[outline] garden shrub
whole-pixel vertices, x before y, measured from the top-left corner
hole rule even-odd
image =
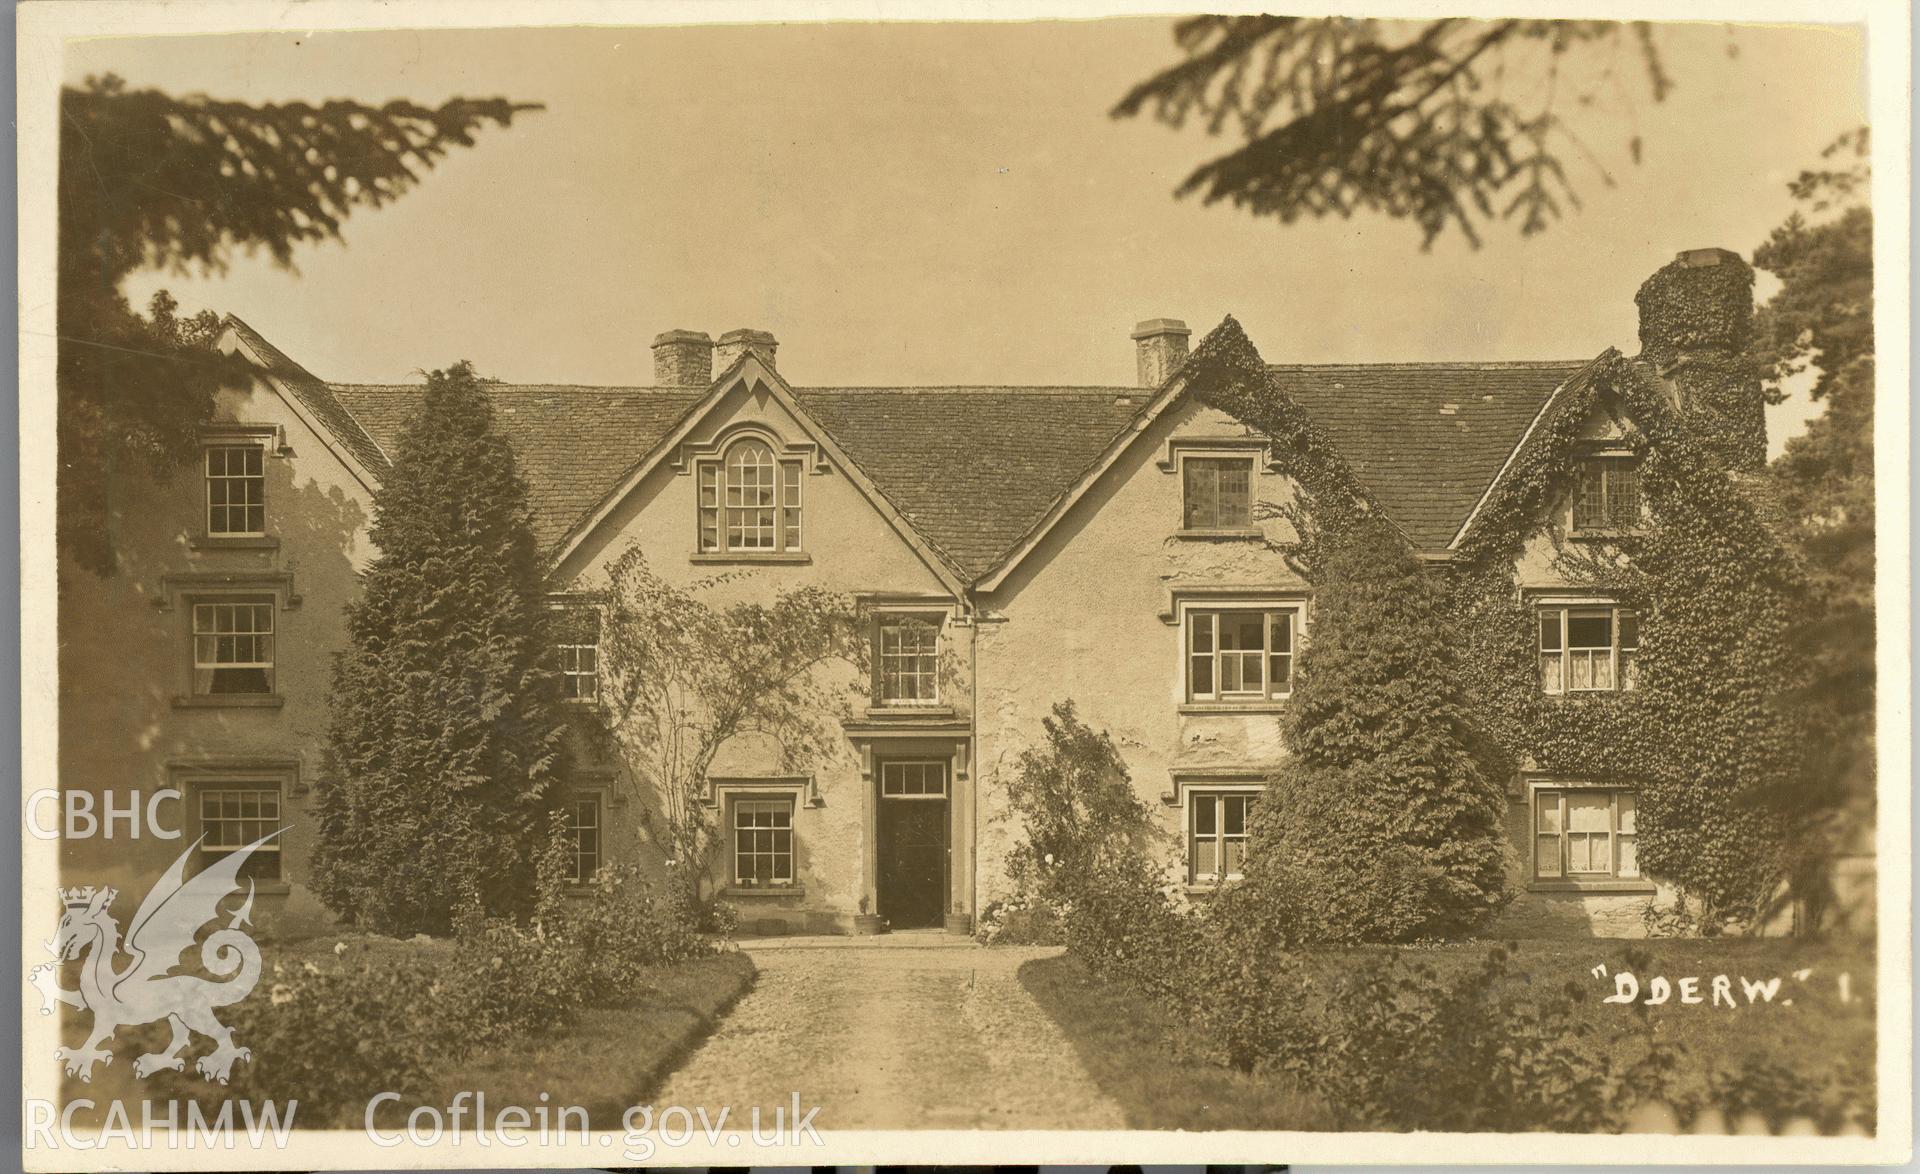
[[[1488,921],[1505,904],[1509,851],[1501,826],[1506,798],[1470,753],[1468,730],[1440,588],[1386,521],[1371,517],[1319,540],[1313,639],[1302,651],[1300,677],[1282,727],[1290,755],[1251,816],[1246,884],[1258,897],[1236,907],[1278,906],[1285,940],[1313,942],[1396,942],[1466,933]]]
[[[1324,989],[1297,1000],[1313,1027],[1278,1043],[1311,1039],[1311,1047],[1275,1048],[1259,1065],[1288,1071],[1324,1100],[1343,1128],[1514,1132],[1536,1130],[1591,1132],[1617,1128],[1631,1092],[1606,1059],[1579,1045],[1589,1030],[1572,1012],[1583,994],[1575,983],[1544,991],[1512,973],[1505,948],[1493,947],[1476,969],[1445,977],[1430,963],[1363,955],[1341,970]]]
[[[1064,917],[1066,912],[1049,900],[1020,892],[1009,899],[992,901],[982,910],[975,936],[982,944],[1012,946],[1057,946],[1066,944]]]

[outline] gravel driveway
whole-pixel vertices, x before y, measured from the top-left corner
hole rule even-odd
[[[748,949],[760,971],[754,987],[652,1100],[656,1106],[729,1107],[736,1122],[760,1105],[764,1121],[798,1091],[802,1108],[821,1107],[814,1125],[822,1129],[1123,1129],[1121,1110],[1094,1085],[1061,1032],[1036,1004],[1015,975],[1022,962],[1058,952],[1050,949],[890,948],[833,945],[822,948]]]

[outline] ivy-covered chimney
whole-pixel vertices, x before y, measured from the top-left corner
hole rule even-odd
[[[1721,455],[1731,469],[1754,472],[1764,466],[1766,449],[1764,401],[1758,372],[1746,354],[1753,321],[1753,271],[1736,253],[1718,247],[1684,250],[1644,282],[1636,296],[1642,359],[1653,364],[1671,386],[1676,405],[1699,437]]]

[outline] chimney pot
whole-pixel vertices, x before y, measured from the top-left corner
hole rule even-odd
[[[742,328],[728,331],[722,334],[717,345],[715,358],[717,368],[723,371],[729,367],[745,353],[753,352],[770,368],[774,368],[778,344],[774,335],[766,331]]]
[[[670,330],[656,336],[652,344],[654,359],[654,384],[663,387],[705,387],[712,381],[714,344],[706,333],[686,330]]]
[[[1131,334],[1136,344],[1138,382],[1141,387],[1157,388],[1166,382],[1186,359],[1191,332],[1182,320],[1167,318],[1157,318],[1140,322]]]

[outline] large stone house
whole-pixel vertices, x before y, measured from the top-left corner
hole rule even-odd
[[[557,602],[602,583],[612,560],[637,543],[657,575],[689,584],[722,568],[745,572],[727,590],[768,592],[809,583],[860,597],[873,611],[874,686],[833,752],[796,776],[748,738],[714,763],[709,797],[724,847],[708,867],[749,928],[840,931],[868,906],[902,929],[974,914],[1008,893],[1004,857],[1018,832],[998,783],[1061,699],[1115,739],[1141,795],[1161,814],[1188,882],[1200,890],[1233,876],[1243,854],[1247,811],[1284,753],[1279,734],[1301,648],[1313,636],[1312,593],[1276,548],[1294,536],[1282,510],[1295,493],[1267,439],[1191,394],[1187,326],[1155,318],[1132,331],[1139,379],[1127,387],[816,387],[790,381],[766,332],[661,333],[650,386],[496,385],[496,418],[518,450]],[[66,846],[68,865],[95,883],[151,877],[191,840],[217,854],[282,824],[287,830],[255,868],[263,905],[284,915],[320,915],[305,882],[316,780],[326,777],[327,688],[332,655],[345,644],[342,612],[369,557],[369,505],[421,388],[333,384],[313,375],[235,317],[222,341],[259,367],[252,388],[222,395],[199,471],[163,487],[132,478],[112,486],[121,573],[106,579],[68,568],[60,599],[62,787],[97,792],[178,788],[187,840],[79,841]],[[1380,506],[1425,557],[1444,564],[1537,421],[1601,359],[1270,366],[1270,375],[1336,444]],[[1631,933],[1657,881],[1637,868],[1633,790],[1523,772],[1508,780],[1518,897],[1505,928],[1520,932]],[[1632,688],[1636,619],[1588,584],[1563,581],[1550,550],[1570,534],[1613,526],[1633,507],[1635,471],[1609,415],[1595,416],[1574,494],[1545,514],[1512,579],[1540,616],[1540,689],[1567,695]],[[581,874],[616,859],[660,867],[658,804],[617,762],[586,761],[568,798]],[[574,696],[591,699],[599,683],[591,636],[554,650]],[[1732,431],[1764,424],[1758,385],[1721,405]],[[1722,250],[1691,250],[1667,268],[1682,275],[1745,264]],[[1643,301],[1643,348],[1671,351],[1658,326]],[[1711,361],[1715,340],[1690,338],[1688,361]]]

